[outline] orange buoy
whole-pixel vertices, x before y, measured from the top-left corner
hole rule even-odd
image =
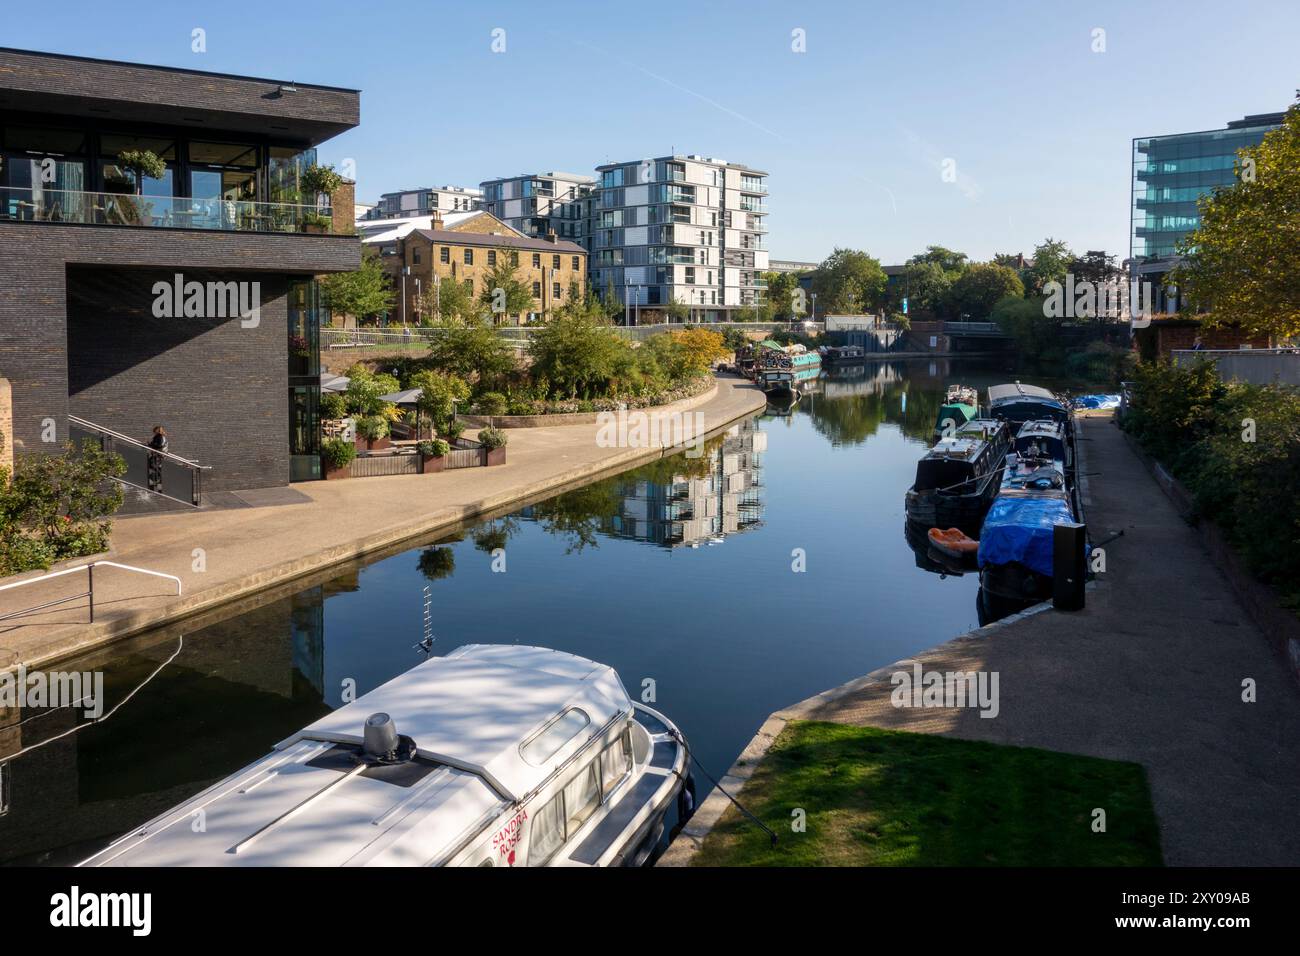
[[[979,544],[977,540],[972,539],[956,528],[951,528],[944,530],[932,527],[928,532],[928,537],[930,544],[942,553],[958,558],[973,555],[978,551]]]

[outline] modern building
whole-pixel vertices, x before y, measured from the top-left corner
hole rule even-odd
[[[553,171],[489,180],[481,183],[483,208],[524,235],[539,238],[553,231],[559,237],[588,247],[595,199],[596,181],[593,177]]]
[[[609,292],[640,314],[640,321],[663,320],[671,303],[680,303],[696,320],[720,320],[763,301],[765,293],[763,274],[769,267],[766,245],[766,173],[737,163],[694,155],[677,155],[598,166],[600,181],[590,244],[592,280],[598,294]]]
[[[483,192],[472,188],[446,185],[438,187],[425,187],[382,194],[378,202],[365,213],[367,219],[383,219],[427,215],[431,212],[438,211],[443,213],[469,211],[477,208]]]
[[[399,296],[391,321],[414,324],[439,317],[441,285],[446,282],[462,282],[475,298],[483,293],[487,275],[498,266],[499,256],[508,255],[516,267],[516,277],[531,290],[533,302],[529,311],[499,316],[498,323],[516,325],[543,320],[555,309],[568,302],[574,288],[585,290],[587,278],[587,252],[582,246],[558,238],[553,232],[542,238],[526,237],[485,211],[429,217],[429,222],[403,220],[394,228],[363,237],[363,246],[377,250]]]
[[[1133,139],[1132,160],[1130,269],[1137,280],[1152,283],[1154,296],[1153,307],[1156,312],[1175,312],[1181,304],[1176,288],[1164,288],[1166,276],[1178,263],[1177,244],[1199,225],[1198,199],[1235,181],[1239,150],[1257,145],[1268,132],[1282,125],[1283,112],[1248,116],[1230,123],[1223,129]]]
[[[0,377],[12,382],[13,442],[18,455],[54,450],[73,434],[110,443],[128,459],[128,478],[148,497],[140,447],[156,424],[167,428],[171,452],[153,496],[190,504],[197,473],[205,493],[272,487],[319,475],[319,325],[322,309],[314,276],[358,268],[361,244],[351,232],[351,200],[336,221],[327,197],[303,194],[299,178],[316,160],[316,146],[359,123],[359,93],[353,90],[0,48],[0,327]]]

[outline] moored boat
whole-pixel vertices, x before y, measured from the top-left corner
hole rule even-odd
[[[819,350],[823,362],[828,365],[862,364],[866,361],[867,354],[865,349],[858,345],[844,345],[840,346],[824,346]]]
[[[1049,419],[1069,426],[1072,420],[1070,410],[1062,400],[1049,390],[1036,386],[1016,383],[988,387],[989,416],[1003,419],[1016,428],[1030,420]]]
[[[940,439],[918,463],[914,483],[905,495],[905,507],[908,520],[925,527],[955,527],[975,531],[999,484],[1001,471],[1009,441],[1006,424],[995,420],[975,419],[962,426],[954,435]]]
[[[947,390],[944,403],[939,409],[934,429],[934,434],[945,436],[952,435],[966,423],[977,418],[979,414],[978,401],[978,392],[973,387],[961,385],[952,385]]]
[[[653,854],[673,806],[683,819],[694,806],[687,744],[666,716],[631,700],[612,668],[575,655],[541,648],[510,645],[467,645],[418,666],[336,710],[275,746],[271,753],[123,837],[82,865],[249,865],[588,866],[641,865]]]

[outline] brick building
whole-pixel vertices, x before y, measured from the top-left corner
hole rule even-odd
[[[352,90],[0,48],[0,288],[0,376],[12,383],[13,446],[18,455],[55,449],[68,437],[88,437],[112,444],[128,461],[127,481],[139,485],[140,496],[194,504],[200,469],[204,492],[271,487],[319,475],[319,302],[314,275],[357,269],[361,245],[351,233],[351,206],[329,220],[329,197],[306,195],[300,178],[316,161],[316,146],[359,123],[359,93]],[[159,423],[168,429],[171,454],[156,485],[145,473],[147,454],[139,446]],[[132,152],[152,152],[161,176],[124,159]]]

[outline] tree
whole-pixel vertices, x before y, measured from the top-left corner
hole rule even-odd
[[[953,284],[950,293],[950,302],[955,315],[967,314],[976,319],[988,318],[997,302],[1007,297],[1024,298],[1024,286],[1015,270],[993,263],[976,263],[963,272]]]
[[[424,289],[423,294],[430,311],[437,323],[447,325],[458,323],[467,323],[484,318],[490,313],[474,296],[471,287],[472,283],[451,277],[441,277],[435,282],[432,290]]]
[[[397,378],[390,374],[374,372],[358,362],[348,369],[349,384],[344,394],[349,413],[365,417],[382,416],[388,417],[392,404],[382,400],[380,396],[398,391],[401,386]]]
[[[959,273],[967,269],[968,257],[965,253],[957,252],[938,245],[931,245],[926,247],[926,252],[915,255],[908,260],[909,264],[919,264],[932,263],[937,265],[946,272],[953,273]]]
[[[671,322],[681,323],[687,321],[690,317],[691,310],[688,304],[672,297],[666,307],[666,312],[668,317]]]
[[[430,343],[430,362],[437,370],[454,374],[467,380],[477,375],[478,384],[484,389],[492,388],[516,369],[516,363],[513,350],[492,327],[482,320],[472,319],[468,322],[448,324]]]
[[[1258,146],[1240,151],[1236,183],[1200,200],[1200,226],[1185,238],[1179,251],[1186,259],[1173,273],[1173,280],[1197,307],[1210,310],[1200,320],[1208,327],[1237,323],[1246,334],[1290,338],[1300,334],[1300,102],[1289,108],[1281,127],[1265,135]]]
[[[813,278],[813,287],[825,312],[840,313],[871,310],[883,305],[887,278],[878,260],[861,251],[836,247],[828,258],[820,265]]]
[[[631,347],[609,325],[594,316],[591,309],[575,305],[575,308],[564,307],[533,335],[528,347],[532,362],[531,370],[535,379],[545,380],[553,397],[590,398],[606,391]]]
[[[327,275],[319,281],[326,293],[332,312],[361,319],[389,312],[393,307],[395,294],[390,281],[376,253],[366,252],[362,257],[360,268],[353,272]]]
[[[708,371],[715,360],[726,358],[729,354],[722,334],[702,327],[670,332],[673,344],[681,351],[683,367],[690,374],[702,374]]]
[[[1056,240],[1049,237],[1035,247],[1032,266],[1028,269],[1024,284],[1028,292],[1034,294],[1043,294],[1044,287],[1050,282],[1065,283],[1067,274],[1070,270],[1070,264],[1077,258],[1064,241]]]
[[[1082,316],[1094,318],[1100,321],[1112,321],[1121,317],[1113,310],[1119,308],[1119,294],[1127,278],[1125,271],[1115,264],[1115,256],[1094,249],[1070,262],[1069,271],[1074,276],[1076,285],[1082,282],[1090,282],[1096,294],[1095,314]],[[1113,297],[1108,294],[1113,289]]]
[[[763,275],[767,285],[767,299],[771,304],[777,317],[794,319],[806,312],[806,308],[798,309],[797,295],[800,289],[798,273],[784,272],[768,272]]]
[[[444,434],[449,428],[456,405],[467,401],[472,393],[469,386],[460,376],[429,370],[423,370],[413,374],[409,380],[409,387],[422,389],[422,393],[416,404],[418,412],[429,417],[439,432]]]
[[[908,299],[909,314],[919,308],[938,317],[946,314],[949,294],[953,282],[958,273],[946,270],[937,262],[931,261],[917,262],[913,261],[904,266],[901,291]]]
[[[519,276],[517,255],[511,250],[496,250],[495,261],[484,276],[484,284],[479,297],[481,303],[489,309],[496,321],[509,317],[522,315],[532,311],[534,300],[532,291]]]

